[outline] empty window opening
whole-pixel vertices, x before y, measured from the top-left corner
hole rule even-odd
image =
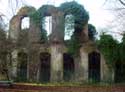
[[[63,62],[64,60],[63,67],[64,71],[63,72],[64,78],[63,76],[64,80],[64,81],[68,81],[72,80],[72,79],[74,75],[74,62],[73,58],[70,54],[64,53],[63,56]]]
[[[121,61],[117,61],[115,64],[115,77],[114,75],[115,79],[114,77],[116,83],[124,83],[125,81],[125,63],[124,63]]]
[[[18,53],[18,70],[17,74],[18,76],[17,81],[26,81],[27,79],[27,54],[23,52],[19,52],[21,53]]]
[[[89,79],[94,82],[99,82],[100,80],[100,54],[96,52],[93,52],[89,54]]]
[[[49,82],[50,80],[50,56],[52,56],[48,53],[41,53],[40,56],[41,65],[40,74],[40,81],[43,82]]]
[[[22,20],[21,26],[21,30],[26,29],[28,29],[30,24],[30,18],[28,17],[24,17]]]
[[[74,31],[74,16],[70,14],[71,15],[66,15],[65,20],[65,33],[64,40],[69,40],[71,37]]]
[[[43,22],[44,22],[42,26],[43,26],[43,29],[47,32],[47,36],[49,36],[52,32],[52,16],[46,16],[48,17],[44,17]]]

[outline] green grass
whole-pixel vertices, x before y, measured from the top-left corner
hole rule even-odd
[[[116,83],[118,84],[110,83],[112,84],[108,83],[102,83],[104,82],[96,83],[89,83],[75,82],[61,82],[57,83],[59,82],[47,83],[23,83],[19,82],[21,83],[14,83],[17,84],[21,85],[20,84],[22,85],[26,85],[39,86],[106,86],[119,85],[125,85],[125,83]]]

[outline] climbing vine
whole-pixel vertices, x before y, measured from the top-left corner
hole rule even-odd
[[[80,42],[79,35],[83,29],[83,28],[87,23],[89,19],[89,15],[87,11],[85,10],[83,6],[74,1],[70,2],[68,2],[61,4],[60,8],[59,6],[59,11],[60,9],[63,13],[64,11],[64,15],[66,18],[65,21],[66,19],[65,23],[70,24],[72,25],[66,25],[67,28],[69,28],[68,31],[66,32],[70,33],[71,32],[67,32],[70,31],[74,28],[74,31],[72,35],[70,40],[68,42],[68,52],[73,55],[77,55],[75,54],[78,53],[81,43]],[[65,16],[68,15],[72,15],[71,17],[67,17]]]
[[[37,11],[36,11],[30,15],[32,19],[34,22],[35,25],[36,23],[36,26],[40,27],[41,33],[41,40],[42,42],[46,42],[47,40],[47,33],[45,29],[44,28],[45,24],[44,13],[45,12],[47,7],[42,7]]]

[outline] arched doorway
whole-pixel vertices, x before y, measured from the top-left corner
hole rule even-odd
[[[99,82],[100,80],[100,54],[94,51],[95,52],[90,53],[89,56],[89,80],[91,80],[95,82]]]
[[[28,58],[26,53],[22,52],[21,52],[19,53],[18,54],[18,70],[17,74],[18,78],[17,76],[17,81],[26,81],[27,79],[27,60]]]
[[[40,71],[40,81],[43,82],[49,82],[50,80],[50,56],[52,56],[48,53],[40,53],[40,62],[41,60],[40,68],[41,66]]]
[[[64,60],[63,67],[64,71],[63,72],[64,78],[63,76],[64,80],[64,81],[68,81],[72,79],[74,72],[74,62],[73,58],[70,54],[66,53],[64,53],[63,56],[63,62]]]

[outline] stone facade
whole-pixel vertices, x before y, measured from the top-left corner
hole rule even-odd
[[[88,72],[92,72],[89,68],[89,54],[93,52],[95,52],[99,54],[100,55],[99,60],[99,71],[97,75],[101,78],[99,80],[105,81],[108,80],[107,74],[109,70],[108,69],[104,59],[102,55],[97,48],[94,42],[94,41],[89,40],[88,33],[88,23],[87,21],[82,30],[79,34],[79,39],[81,43],[81,47],[79,48],[79,52],[77,56],[72,56],[73,59],[67,59],[67,57],[64,57],[64,53],[68,53],[66,49],[67,48],[65,44],[64,37],[64,32],[65,24],[64,20],[65,20],[66,13],[53,6],[45,5],[42,7],[46,7],[46,11],[41,11],[43,15],[43,16],[40,17],[52,16],[52,32],[49,37],[49,39],[47,42],[43,43],[40,42],[41,30],[40,26],[35,24],[35,22],[30,18],[29,14],[36,11],[33,7],[25,7],[21,8],[19,12],[11,19],[10,24],[9,37],[14,41],[12,42],[16,44],[19,40],[18,40],[20,35],[21,29],[21,23],[23,18],[25,17],[29,17],[30,19],[30,26],[27,30],[29,31],[26,35],[27,39],[26,41],[25,38],[21,38],[28,44],[24,45],[21,45],[16,48],[14,48],[11,54],[12,56],[12,65],[10,73],[10,77],[13,79],[17,78],[21,76],[20,74],[24,75],[28,81],[32,81],[39,82],[40,80],[54,82],[59,82],[64,81],[64,76],[70,77],[66,81],[76,81],[74,82],[81,81],[88,82],[90,73]],[[23,59],[23,61],[27,62],[25,66],[19,64],[21,64],[18,58],[19,57],[19,53],[24,53],[22,54],[27,55],[26,60]],[[72,65],[71,63],[67,64],[66,62],[64,65],[64,58],[66,58],[67,62],[72,62]],[[18,72],[22,72],[21,71],[27,74],[21,74],[23,73],[18,74]],[[67,71],[73,71],[72,73],[68,73]],[[79,29],[77,27],[75,31]],[[66,67],[69,66],[70,68]],[[51,58],[49,59],[46,58]]]

